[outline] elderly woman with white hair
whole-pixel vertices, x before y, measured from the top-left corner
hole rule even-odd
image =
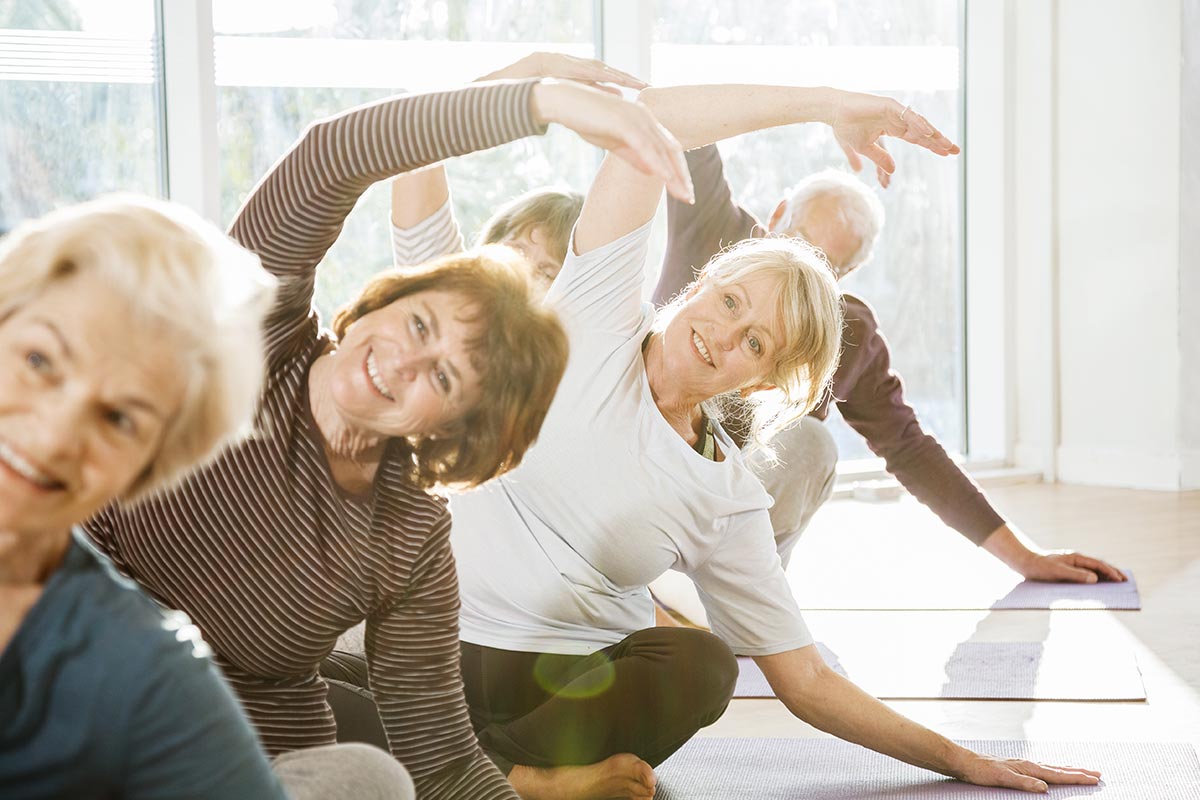
[[[663,185],[608,157],[589,191],[565,262],[546,299],[562,315],[570,336],[571,358],[539,441],[516,471],[451,501],[456,520],[454,546],[462,590],[463,675],[473,723],[484,748],[523,797],[653,797],[654,767],[725,710],[737,675],[733,652],[754,657],[776,693],[794,714],[829,733],[965,781],[1037,791],[1052,783],[1096,783],[1096,773],[994,759],[971,752],[895,713],[825,666],[796,607],[778,556],[767,511],[771,500],[715,416],[712,399],[729,392],[777,401],[762,404],[751,431],[758,440],[817,405],[837,362],[841,323],[840,296],[831,270],[815,249],[799,240],[776,238],[744,242],[714,259],[676,302],[656,314],[640,297],[649,231]],[[946,156],[959,150],[919,115],[892,100],[825,89],[720,85],[646,90],[640,97],[686,148],[772,125],[823,120],[856,149],[893,168],[877,140],[887,133]],[[715,635],[693,629],[655,628],[648,583],[672,567],[698,584]]]
[[[211,652],[184,615],[163,611],[92,549],[77,525],[114,499],[131,509],[249,430],[264,373],[261,324],[273,293],[273,282],[254,257],[185,209],[138,197],[112,197],[55,212],[18,228],[0,244],[0,499],[0,796],[26,798],[285,798],[332,798],[411,797],[411,780],[385,753],[374,748],[337,746],[279,760],[274,773],[233,695],[208,657]]]

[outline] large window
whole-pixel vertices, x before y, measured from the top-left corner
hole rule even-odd
[[[917,108],[949,135],[961,142],[962,100],[960,73],[961,3],[957,0],[923,0],[898,4],[889,0],[826,0],[822,2],[780,3],[769,0],[656,0],[652,69],[654,83],[753,82],[822,85],[888,94]],[[917,409],[923,422],[949,449],[964,451],[963,297],[961,159],[939,159],[904,145],[894,146],[897,171],[889,189],[879,191],[888,218],[873,260],[843,282],[843,287],[874,305],[892,350],[895,368],[904,376],[907,398]],[[808,174],[829,167],[848,169],[843,154],[826,127],[815,125],[778,129],[729,140],[721,145],[735,197],[765,222],[789,186]],[[834,414],[830,421],[843,459],[871,456],[862,439]],[[860,175],[869,185],[877,186],[871,169]]]
[[[55,207],[119,189],[157,194],[160,187],[160,124],[154,0],[19,0],[0,3],[0,232]]]
[[[398,91],[434,90],[458,85],[503,66],[534,50],[555,50],[589,57],[593,55],[592,4],[589,0],[568,0],[547,4],[525,0],[414,0],[406,3],[323,0],[267,5],[235,0],[215,0],[213,6],[223,222],[228,222],[254,184],[311,120]],[[527,189],[553,183],[585,189],[597,163],[590,146],[557,127],[546,136],[454,160],[448,167],[460,223],[470,238],[496,206]],[[348,219],[344,232],[319,271],[317,303],[326,319],[373,273],[390,265],[388,186],[374,186]]]
[[[211,8],[214,37],[183,26],[200,57],[214,54],[216,107],[207,109],[193,86],[175,90],[160,77],[154,0],[8,0],[0,12],[0,229],[60,204],[119,189],[158,193],[163,183],[160,92],[173,110],[190,103],[218,142],[217,163],[202,168],[219,179],[219,222],[227,224],[255,183],[312,120],[400,90],[429,90],[458,85],[540,48],[592,57],[597,43],[623,67],[643,72],[655,84],[752,81],[835,86],[886,93],[919,109],[961,142],[963,97],[960,71],[963,13],[961,0],[827,0],[789,4],[770,0],[645,0],[639,4],[604,0],[405,0],[295,0],[287,4],[221,0],[158,0],[164,10]],[[952,450],[965,451],[962,159],[940,159],[897,144],[898,172],[889,189],[879,192],[889,217],[874,260],[843,284],[875,305],[911,401],[927,427]],[[598,164],[597,150],[557,127],[549,134],[453,161],[448,167],[459,218],[469,239],[496,205],[525,190],[550,183],[585,190]],[[789,186],[815,170],[846,165],[826,127],[812,124],[736,138],[721,145],[737,198],[765,219]],[[367,193],[320,270],[317,302],[326,318],[371,274],[390,264],[388,188],[378,185]],[[831,421],[844,459],[870,455],[866,446],[836,417]],[[195,158],[184,143],[169,151],[171,159]]]

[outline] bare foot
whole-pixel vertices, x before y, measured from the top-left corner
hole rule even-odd
[[[525,800],[609,800],[613,798],[629,798],[633,800],[652,800],[655,789],[655,778],[653,770],[647,763],[632,754],[622,753],[592,765],[543,768],[515,765],[508,777],[516,792]]]

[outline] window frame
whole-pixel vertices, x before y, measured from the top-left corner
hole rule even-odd
[[[976,470],[1012,463],[1015,399],[1011,339],[1015,328],[1010,299],[1013,293],[1008,220],[1013,214],[1011,142],[1010,83],[1005,80],[1013,53],[1007,38],[1012,30],[1007,3],[962,1],[960,42],[963,80],[963,183],[961,215],[964,275],[963,286],[965,464]],[[212,0],[156,0],[162,61],[163,122],[166,195],[220,224],[220,209]],[[637,0],[593,0],[595,52],[613,66],[637,74],[649,74],[654,16],[653,4]],[[844,460],[839,469],[859,480],[883,473],[881,459]]]

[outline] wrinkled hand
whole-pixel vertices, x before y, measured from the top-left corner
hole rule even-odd
[[[642,103],[607,94],[575,82],[544,79],[535,89],[533,97],[534,115],[540,123],[557,122],[574,131],[587,141],[611,152],[644,173],[663,180],[670,194],[685,202],[694,203],[694,195],[690,174],[680,144]]]
[[[535,52],[509,65],[476,80],[515,79],[537,77],[545,77],[572,80],[611,94],[620,95],[620,86],[638,90],[645,88],[648,84],[632,75],[612,67],[599,60],[582,58],[561,53],[547,52]]]
[[[830,122],[836,138],[855,170],[861,167],[860,154],[871,160],[883,174],[890,176],[895,170],[895,160],[882,144],[881,137],[888,136],[898,138],[942,156],[957,154],[961,150],[911,107],[906,107],[893,99],[862,93],[838,92],[835,99]]]
[[[967,767],[961,773],[954,776],[963,781],[982,786],[1000,787],[1031,792],[1046,792],[1050,784],[1087,785],[1099,784],[1100,772],[1072,767],[1051,766],[1019,759],[1003,759],[976,754]]]
[[[1048,553],[1034,553],[1017,569],[1027,580],[1052,582],[1094,583],[1101,581],[1123,582],[1128,579],[1120,570],[1106,562],[1071,551],[1056,551]]]

